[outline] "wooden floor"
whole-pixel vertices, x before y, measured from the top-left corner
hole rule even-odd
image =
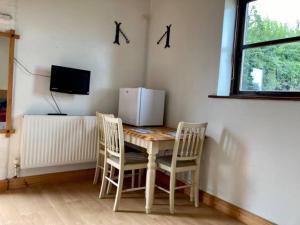
[[[127,225],[177,225],[181,224],[202,225],[241,225],[242,223],[236,221],[214,210],[203,205],[198,208],[194,208],[186,196],[179,194],[176,199],[176,215],[169,215],[168,206],[168,196],[160,192],[156,196],[153,214],[149,215],[144,214],[144,208],[145,202],[142,193],[135,193],[125,194],[121,201],[120,207],[121,211],[116,213],[112,212],[113,202],[113,196],[103,199],[98,199],[99,188],[93,185],[89,182],[82,182],[80,183],[72,183],[56,185],[39,186],[32,188],[11,191],[0,194],[0,225],[86,225],[118,225],[122,224]]]

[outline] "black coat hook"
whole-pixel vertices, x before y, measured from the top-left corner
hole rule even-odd
[[[116,21],[115,22],[116,26],[116,30],[115,41],[112,43],[120,45],[120,33],[126,41],[127,44],[131,43],[130,42],[128,38],[121,28],[121,24],[123,23],[120,23]]]
[[[170,26],[166,26],[167,28],[167,30],[160,39],[157,43],[159,45],[164,38],[166,37],[165,49],[166,48],[170,48],[171,46],[170,47],[170,42],[171,28],[172,24],[168,25]]]

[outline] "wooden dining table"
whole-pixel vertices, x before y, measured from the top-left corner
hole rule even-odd
[[[124,136],[125,142],[129,143],[129,144],[144,148],[147,150],[148,158],[147,170],[146,181],[146,194],[145,192],[146,202],[145,209],[147,214],[150,214],[152,209],[154,198],[155,181],[156,171],[156,160],[157,154],[161,151],[172,150],[174,145],[175,140],[176,130],[172,128],[162,127],[142,127],[144,128],[138,127],[128,126],[124,125]]]

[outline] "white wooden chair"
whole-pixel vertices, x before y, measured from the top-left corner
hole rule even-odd
[[[166,189],[157,185],[155,186],[165,192],[169,193],[170,214],[174,214],[174,200],[175,190],[191,187],[190,197],[190,201],[195,201],[195,207],[199,207],[199,181],[200,165],[201,155],[205,138],[207,123],[199,124],[192,123],[180,122],[177,129],[175,144],[173,150],[173,154],[170,156],[163,156],[157,158],[157,167],[170,173],[170,181],[169,190]],[[186,172],[191,171],[192,176],[192,180],[191,184],[183,185],[185,186],[175,187],[176,183],[176,173]]]
[[[130,170],[139,170],[147,168],[147,164],[148,160],[143,153],[137,153],[133,152],[125,153],[124,142],[124,136],[122,122],[121,118],[116,118],[104,117],[104,128],[105,146],[104,169],[102,179],[102,184],[99,196],[100,199],[104,197],[106,185],[107,181],[117,187],[117,189],[113,211],[117,211],[118,209],[122,191],[123,192],[135,191],[138,190],[145,189],[145,187],[140,187],[123,190],[124,172]],[[109,165],[114,168],[118,169],[119,173],[117,179],[111,176],[108,176],[108,167]]]
[[[96,113],[96,117],[98,133],[97,154],[97,160],[96,167],[93,184],[97,184],[99,179],[99,175],[102,169],[103,170],[104,168],[104,156],[105,152],[104,133],[104,127],[103,123],[104,119],[104,116],[114,117],[114,115],[112,114],[105,114],[97,112]]]
[[[107,116],[112,118],[115,116],[112,114],[105,114],[97,112],[96,113],[96,117],[98,133],[97,154],[97,160],[96,167],[93,184],[97,184],[99,179],[99,175],[101,174],[101,169],[103,173],[104,165],[105,144],[104,135],[104,117]],[[135,185],[135,178],[136,174],[134,170],[133,170],[131,174],[130,174],[125,177],[131,177],[132,179],[131,185],[133,189]],[[140,188],[142,181],[142,177],[144,173],[144,170],[139,170],[138,177],[138,185]],[[115,173],[115,168],[113,167],[112,166],[108,173],[112,173],[111,174],[112,177]],[[109,182],[107,190],[108,195],[111,191],[111,185]]]

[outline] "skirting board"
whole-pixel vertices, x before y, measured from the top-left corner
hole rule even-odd
[[[214,208],[219,211],[223,212],[223,213],[232,217],[248,225],[275,225],[275,223],[273,223],[267,220],[247,211],[230,203],[223,200],[208,193],[201,191],[199,196],[200,196],[202,203],[209,206]]]
[[[0,183],[0,193],[6,191],[8,188],[8,180],[1,180]]]
[[[276,224],[269,221],[245,210],[221,199],[203,191],[200,191],[199,196],[200,198],[200,202],[219,211],[240,221],[248,225],[276,225]],[[162,185],[167,188],[169,185],[169,176],[159,171],[157,173],[157,182],[159,182],[161,186]],[[185,194],[189,195],[190,191],[189,189],[184,189],[186,190],[183,190]],[[177,180],[177,185],[184,185],[182,182]]]
[[[8,179],[10,180],[0,181],[0,192],[2,191],[11,190],[29,187],[37,185],[46,184],[54,184],[61,183],[78,181],[87,180],[87,179],[92,180],[94,175],[95,170],[93,169],[87,169],[85,170],[73,171],[47,174],[34,176],[31,176],[23,177]]]

